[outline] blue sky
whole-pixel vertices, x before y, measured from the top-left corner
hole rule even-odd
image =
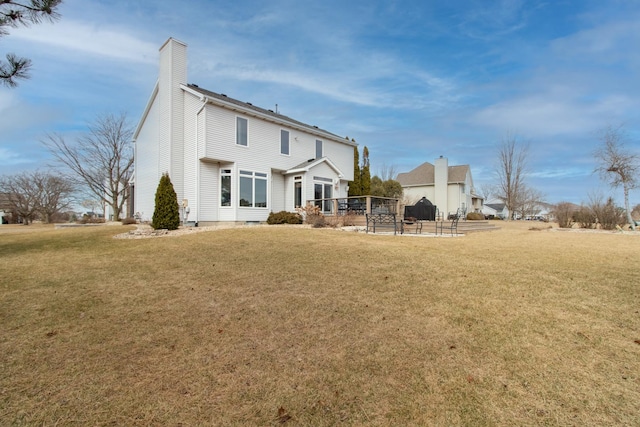
[[[391,167],[402,173],[442,155],[452,164],[470,164],[476,187],[497,182],[494,174],[497,144],[509,134],[530,144],[528,184],[545,194],[547,201],[588,201],[590,192],[612,193],[593,173],[597,131],[607,125],[624,124],[629,136],[628,148],[640,152],[640,2],[633,0],[511,1],[465,0],[445,2],[439,0],[401,1],[192,0],[176,1],[65,0],[59,11],[63,17],[57,22],[13,30],[0,40],[0,53],[14,52],[33,60],[32,77],[13,89],[0,87],[0,175],[43,167],[51,160],[40,141],[51,131],[73,139],[96,115],[125,112],[136,125],[157,78],[158,49],[169,36],[189,44],[189,83],[267,108],[278,108],[282,114],[354,139],[370,149],[372,172]],[[640,202],[640,189],[631,193],[632,206]],[[622,205],[621,191],[615,192],[616,201]]]

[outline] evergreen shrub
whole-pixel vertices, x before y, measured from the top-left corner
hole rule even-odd
[[[177,195],[171,182],[169,175],[166,172],[161,178],[155,194],[155,207],[151,225],[155,230],[160,229],[175,230],[179,227],[180,221],[179,204],[178,206]]]

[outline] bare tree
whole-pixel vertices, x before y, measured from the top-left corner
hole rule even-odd
[[[37,200],[37,195],[32,181],[26,172],[13,176],[5,176],[0,179],[0,187],[6,196],[6,201],[18,217],[16,221],[22,220],[25,225],[30,225],[37,216],[37,211],[38,207]]]
[[[524,184],[518,196],[517,210],[520,214],[521,218],[534,217],[541,213],[541,207],[544,202],[544,194],[538,190]]]
[[[629,202],[629,190],[639,187],[638,174],[640,171],[640,157],[636,154],[630,151],[625,145],[627,138],[627,134],[622,126],[614,127],[608,126],[601,131],[600,139],[601,145],[594,151],[594,155],[599,164],[593,172],[598,172],[602,179],[606,181],[614,188],[622,187],[623,189],[626,217],[632,229],[636,230],[635,223],[632,218]]]
[[[129,196],[128,183],[133,171],[133,164],[134,160],[131,142],[133,130],[128,123],[126,115],[113,116],[109,114],[97,118],[95,122],[89,125],[89,131],[78,139],[75,144],[68,143],[61,135],[51,134],[43,142],[59,163],[68,169],[69,175],[78,185],[86,186],[89,192],[109,206],[113,211],[114,219],[118,219]]]
[[[384,162],[378,167],[378,171],[377,175],[382,181],[395,180],[398,174],[396,165],[390,165]]]
[[[54,216],[63,210],[71,207],[72,197],[74,190],[74,186],[69,180],[59,176],[55,176],[49,173],[41,174],[37,173],[33,175],[35,186],[39,191],[38,211],[44,222],[48,223],[52,222]]]
[[[8,31],[5,27],[11,27],[28,26],[32,24],[38,24],[44,20],[53,21],[60,17],[54,9],[59,6],[62,0],[32,0],[28,1],[0,0],[0,37],[7,35]],[[19,57],[12,53],[6,54],[6,62],[0,62],[0,80],[6,87],[15,87],[17,84],[16,79],[25,79],[29,77],[28,72],[32,62],[28,59]]]
[[[63,178],[47,172],[35,171],[31,172],[25,172],[12,176],[5,176],[0,179],[0,187],[13,211],[28,225],[39,216],[45,222],[51,222],[54,215],[69,207],[72,201],[73,187],[69,181]]]
[[[496,171],[498,178],[498,184],[497,188],[498,196],[505,204],[509,212],[510,218],[513,219],[523,197],[522,193],[525,189],[525,183],[524,181],[527,170],[528,144],[519,143],[515,137],[509,135],[503,139],[498,150],[498,163]]]
[[[481,194],[480,195],[484,198],[485,202],[491,200],[494,196],[495,198],[496,191],[496,187],[492,184],[485,183],[480,185],[479,190]]]

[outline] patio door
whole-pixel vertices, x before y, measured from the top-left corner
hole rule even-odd
[[[316,206],[321,207],[324,213],[331,213],[332,209],[332,201],[330,200],[332,197],[332,184],[326,183],[319,183],[315,182],[314,185],[314,197]],[[319,200],[323,198],[325,200]]]

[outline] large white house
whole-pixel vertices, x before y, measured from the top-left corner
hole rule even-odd
[[[236,222],[265,221],[270,212],[293,211],[311,199],[346,197],[348,193],[348,182],[353,180],[353,164],[355,143],[312,125],[308,125],[272,111],[187,83],[187,45],[170,37],[160,49],[159,77],[134,135],[135,149],[134,210],[143,220],[150,220],[153,214],[155,192],[162,174],[168,172],[188,223],[203,224],[223,221]],[[323,207],[330,208],[331,203],[323,203]]]
[[[473,181],[469,165],[448,166],[448,158],[440,156],[433,164],[426,162],[418,166],[409,172],[399,173],[396,179],[402,186],[405,199],[411,204],[425,196],[435,206],[443,217],[458,212],[479,212],[482,208],[483,199],[474,193]]]

